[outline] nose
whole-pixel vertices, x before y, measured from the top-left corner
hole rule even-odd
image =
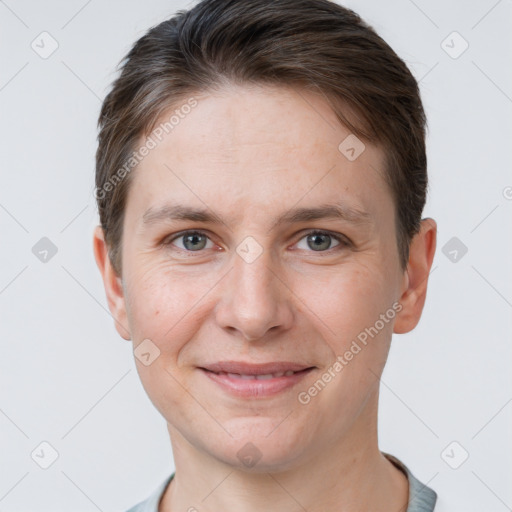
[[[293,320],[293,312],[290,300],[293,295],[279,265],[273,262],[268,250],[263,250],[262,254],[252,262],[247,261],[238,254],[234,254],[233,261],[233,267],[222,281],[220,292],[220,299],[216,307],[216,321],[220,327],[233,333],[246,340],[251,341],[267,339],[271,330],[275,335],[290,328]]]

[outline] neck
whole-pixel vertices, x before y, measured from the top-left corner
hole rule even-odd
[[[406,512],[409,497],[407,477],[379,451],[377,440],[377,392],[369,401],[348,432],[343,435],[335,446],[330,445],[321,450],[314,450],[314,456],[306,457],[290,469],[273,472],[252,473],[235,468],[220,461],[194,446],[175,429],[168,424],[176,469],[175,476],[166,490],[159,505],[159,512],[171,512],[178,510],[254,512],[263,510],[285,512],[301,509],[310,512],[368,512],[378,510],[382,512]]]

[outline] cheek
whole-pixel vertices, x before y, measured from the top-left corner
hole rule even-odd
[[[178,274],[169,268],[165,269],[154,265],[145,270],[143,265],[138,265],[140,270],[132,274],[127,289],[128,314],[135,342],[149,337],[162,351],[169,351],[169,340],[176,339],[183,339],[194,320],[194,306],[200,297],[203,286],[199,285],[197,280],[180,278]]]
[[[312,400],[325,417],[325,421],[333,425],[341,425],[348,418],[356,417],[362,406],[371,395],[383,369],[389,350],[393,321],[382,322],[380,315],[390,310],[394,317],[392,288],[388,274],[377,267],[360,265],[351,268],[347,265],[323,283],[323,288],[312,293],[315,311],[323,321],[317,323],[318,329],[332,350],[332,360],[319,377],[324,382],[309,383],[311,391],[317,394]],[[334,366],[336,360],[339,364]]]
[[[389,279],[378,267],[348,264],[339,267],[320,279],[318,275],[302,276],[300,282],[298,296],[303,297],[313,318],[333,349],[338,353],[346,347],[364,329],[373,325],[379,319],[379,315],[391,307],[393,301]]]
[[[204,293],[203,286],[193,286],[199,281],[180,278],[176,271],[153,263],[145,266],[139,262],[137,270],[131,273],[127,288],[127,301],[135,348],[143,340],[149,339],[160,351],[159,355],[147,366],[135,358],[137,370],[142,384],[148,396],[158,411],[166,418],[172,418],[189,398],[182,383],[186,380],[185,375],[177,373],[178,360],[187,341],[194,336],[198,325],[197,315],[200,310],[196,304]]]

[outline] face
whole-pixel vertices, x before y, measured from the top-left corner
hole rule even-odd
[[[408,309],[399,303],[410,280],[400,268],[396,240],[394,204],[383,178],[383,152],[373,145],[355,146],[352,138],[341,144],[350,135],[322,97],[286,88],[229,87],[213,94],[195,96],[198,103],[144,159],[135,170],[127,199],[122,250],[122,286],[117,293],[109,289],[111,310],[128,331],[135,349],[144,339],[154,360],[147,366],[136,357],[137,368],[146,393],[169,424],[169,429],[200,452],[237,467],[247,454],[260,459],[254,471],[290,467],[326,450],[349,435],[362,420],[362,412],[372,404],[389,348],[393,328]]]

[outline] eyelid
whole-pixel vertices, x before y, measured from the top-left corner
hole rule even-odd
[[[211,237],[207,231],[198,229],[188,229],[171,235],[163,239],[162,244],[164,246],[168,246],[173,245],[172,242],[187,235],[191,235],[195,234],[204,236],[210,241],[214,243]],[[194,254],[195,252],[199,253],[204,251],[204,249],[199,251],[188,251],[174,246],[176,250],[187,253]]]
[[[338,242],[339,242],[340,246],[347,246],[351,244],[350,240],[346,236],[339,233],[335,233],[326,229],[308,229],[303,232],[301,232],[302,234],[298,241],[302,240],[305,236],[314,235],[328,235],[333,238]],[[327,249],[327,251],[310,251],[313,252],[328,252],[332,249]],[[339,246],[337,246],[331,248],[334,249]]]
[[[299,231],[300,237],[294,244],[294,245],[307,236],[315,234],[327,235],[335,239],[338,243],[338,245],[324,251],[307,251],[314,253],[329,253],[334,250],[351,245],[350,240],[343,235],[322,229],[314,228],[310,229]],[[207,231],[199,229],[189,229],[171,235],[163,240],[162,245],[167,246],[171,246],[173,241],[187,235],[195,234],[207,236],[205,237],[214,243]],[[175,246],[176,250],[190,254],[205,252],[204,249],[197,251],[189,251]]]
[[[316,234],[327,235],[335,239],[339,244],[336,246],[331,248],[324,251],[307,251],[313,253],[322,254],[331,253],[331,252],[341,248],[350,246],[351,244],[350,240],[344,235],[327,230],[326,229],[315,229],[308,229],[300,232],[302,236],[298,239],[296,243],[297,243],[305,237]]]

